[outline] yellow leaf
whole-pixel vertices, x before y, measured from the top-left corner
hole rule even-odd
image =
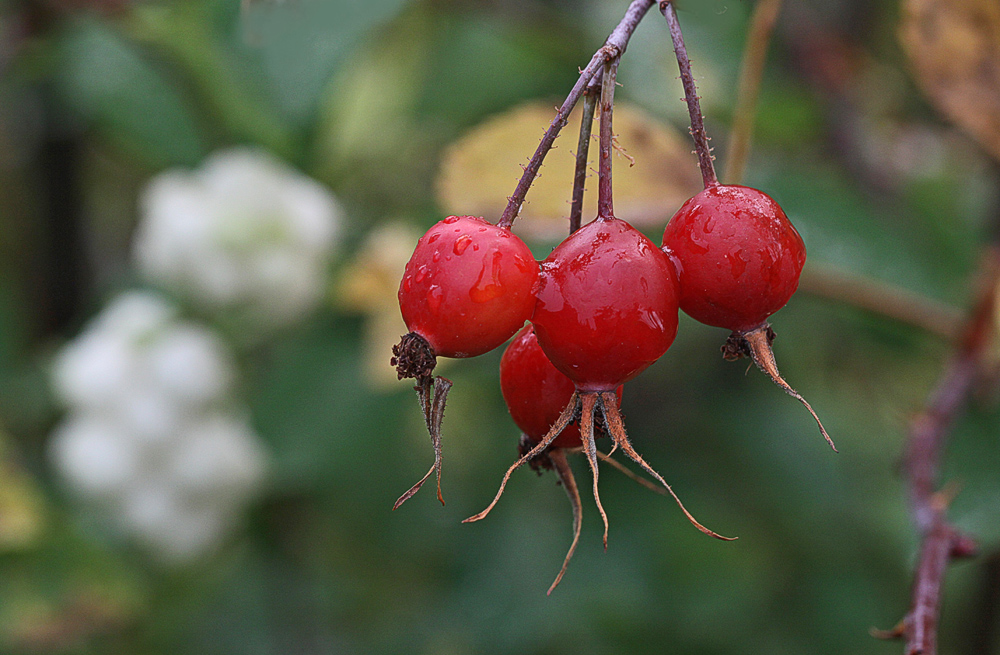
[[[0,480],[4,480],[0,487],[0,552],[25,549],[34,545],[41,536],[45,522],[43,497],[34,480],[26,470],[18,462],[5,434],[0,433]]]
[[[354,258],[344,270],[335,287],[335,300],[344,310],[367,315],[361,353],[365,378],[370,387],[382,390],[408,388],[413,385],[399,382],[394,368],[389,364],[392,348],[408,330],[400,314],[397,296],[398,288],[405,268],[419,237],[419,233],[411,226],[402,222],[391,222],[372,230]],[[442,359],[438,360],[438,370],[450,360]]]
[[[494,222],[498,219],[526,164],[555,114],[555,107],[534,100],[492,118],[470,131],[447,150],[438,176],[436,196],[445,213],[482,216]],[[701,189],[701,178],[689,138],[625,102],[615,102],[614,126],[618,144],[636,162],[633,166],[625,156],[616,156],[613,174],[615,215],[638,226],[649,227],[666,223],[684,201]],[[566,234],[582,108],[577,106],[530,190],[515,229],[526,238],[553,239]],[[583,213],[584,224],[596,215],[596,165],[598,124],[595,120],[589,155],[590,175]]]
[[[995,0],[905,0],[902,8],[901,41],[911,61],[917,81],[939,110],[970,135],[993,156],[1000,159],[1000,4]]]

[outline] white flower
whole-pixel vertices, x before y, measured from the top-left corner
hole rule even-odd
[[[178,309],[154,293],[130,292],[119,297],[85,327],[84,332],[57,355],[53,375],[55,390],[70,412],[51,437],[50,458],[69,489],[101,511],[108,521],[152,549],[165,561],[179,564],[210,551],[237,521],[240,511],[259,489],[267,471],[267,452],[251,427],[245,411],[237,409],[231,395],[237,370],[222,340],[206,326],[180,319]]]
[[[91,415],[74,415],[58,427],[50,443],[50,453],[56,467],[72,488],[86,499],[103,500],[119,500],[127,496],[130,487],[139,474],[141,466],[138,444],[114,423]]]
[[[140,270],[150,280],[185,294],[207,309],[234,312],[264,328],[293,321],[313,308],[324,290],[328,264],[343,214],[335,198],[326,188],[259,149],[239,148],[213,154],[197,172],[169,171],[151,180],[142,197],[142,218],[137,230],[134,253]]]

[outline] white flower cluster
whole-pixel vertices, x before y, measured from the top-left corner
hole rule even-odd
[[[265,449],[249,423],[246,411],[237,408],[231,397],[235,371],[231,356],[216,334],[202,325],[179,319],[177,308],[156,294],[135,291],[118,297],[57,355],[54,370],[55,391],[70,410],[50,442],[52,461],[71,490],[96,507],[119,528],[172,562],[185,562],[215,547],[263,482],[267,460]]]
[[[250,329],[258,330],[290,323],[314,308],[326,286],[328,264],[343,215],[337,201],[326,188],[262,151],[249,148],[236,148],[211,155],[198,171],[168,171],[151,180],[142,199],[142,216],[135,239],[135,257],[140,271],[149,281],[190,298],[204,309],[233,313]]]

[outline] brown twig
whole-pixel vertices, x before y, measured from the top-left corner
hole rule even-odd
[[[743,55],[733,127],[730,139],[724,178],[728,184],[739,184],[743,178],[753,133],[753,125],[768,46],[783,0],[759,0],[755,6]]]
[[[582,213],[588,166],[589,150],[593,121],[598,99],[598,87],[594,85],[592,80],[585,93],[575,165],[574,182],[569,220],[569,233],[572,234],[582,226]]]
[[[828,265],[809,263],[803,271],[800,279],[798,291],[822,298],[839,302],[885,317],[920,328],[944,339],[952,341],[959,335],[963,322],[961,314],[956,308],[894,285],[856,274]]]
[[[1000,285],[1000,247],[994,246],[988,250],[983,268],[983,285],[955,351],[925,406],[910,422],[904,463],[910,489],[910,502],[914,523],[921,536],[920,554],[914,577],[910,610],[896,629],[876,636],[906,638],[906,655],[937,655],[937,636],[944,572],[950,559],[974,554],[975,545],[971,538],[961,534],[948,520],[946,512],[951,494],[938,490],[941,454],[951,426],[964,408],[981,371],[983,358],[987,354],[995,324],[995,297]]]
[[[566,124],[570,113],[594,76],[607,62],[617,60],[623,54],[632,35],[641,20],[652,6],[656,0],[632,0],[622,20],[612,32],[604,44],[593,56],[591,60],[582,71],[579,78],[550,124],[540,143],[525,169],[498,223],[500,227],[509,228],[519,213],[529,188],[537,175],[543,161],[561,130]]]
[[[598,219],[614,219],[613,205],[612,176],[613,129],[612,124],[615,86],[618,60],[606,63],[601,90],[601,97],[600,101],[601,109],[600,123],[598,185]]]
[[[691,123],[690,131],[695,144],[705,188],[719,185],[714,166],[698,95],[688,56],[674,6],[670,0],[662,0],[659,4],[660,11],[667,20],[683,85]]]

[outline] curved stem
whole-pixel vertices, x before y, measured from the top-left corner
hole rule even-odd
[[[617,395],[613,392],[602,392],[599,396],[600,407],[603,413],[606,428],[617,446],[621,446],[626,455],[638,464],[648,473],[661,483],[678,505],[691,524],[704,534],[725,541],[732,541],[738,539],[734,537],[725,537],[709,529],[696,520],[694,516],[688,511],[672,488],[658,472],[654,469],[635,451],[628,438],[618,407]]]
[[[815,411],[805,398],[787,383],[779,373],[771,345],[774,335],[768,323],[760,327],[745,333],[734,333],[731,337],[745,344],[751,358],[755,365],[783,390],[802,404],[815,420],[822,435],[834,452],[839,452]]]
[[[782,4],[782,0],[759,0],[755,6],[744,51],[740,76],[737,104],[734,114],[734,121],[727,154],[727,163],[723,178],[730,184],[739,184],[743,178],[753,133],[753,124],[769,42]]]
[[[593,392],[582,392],[581,397],[581,405],[580,430],[583,448],[592,472],[593,490],[596,505],[601,516],[604,526],[603,543],[606,552],[608,539],[609,523],[599,495],[599,473],[597,451],[594,434],[594,414],[599,396]]]
[[[592,126],[598,99],[597,89],[591,82],[585,93],[575,165],[574,182],[569,220],[569,231],[571,235],[581,227],[583,203],[586,182]]]
[[[524,171],[498,223],[501,228],[509,229],[520,211],[528,190],[538,173],[540,166],[562,128],[566,125],[570,113],[594,76],[606,62],[618,59],[625,50],[630,39],[638,24],[652,6],[656,0],[632,0],[623,18],[610,35],[602,48],[596,52],[589,63],[582,71],[578,80],[556,114]]]
[[[544,438],[527,453],[522,456],[508,469],[503,478],[499,489],[493,501],[481,512],[462,521],[464,523],[474,522],[485,518],[497,503],[504,492],[506,484],[514,471],[528,461],[543,452],[558,436],[573,419],[580,404],[580,396],[579,392],[574,392],[569,402]]]
[[[601,92],[601,105],[599,155],[598,219],[602,220],[614,218],[613,207],[612,168],[613,136],[613,108],[618,60],[606,63]]]
[[[553,449],[548,455],[563,486],[571,505],[573,514],[573,538],[560,571],[548,590],[546,595],[551,595],[552,591],[559,585],[575,552],[580,538],[582,523],[582,504],[579,490],[563,449]]]
[[[660,11],[667,20],[685,94],[685,100],[687,104],[691,123],[690,131],[695,144],[705,188],[719,185],[715,170],[706,132],[697,92],[681,30],[673,4],[670,0],[662,0],[659,5]]]

